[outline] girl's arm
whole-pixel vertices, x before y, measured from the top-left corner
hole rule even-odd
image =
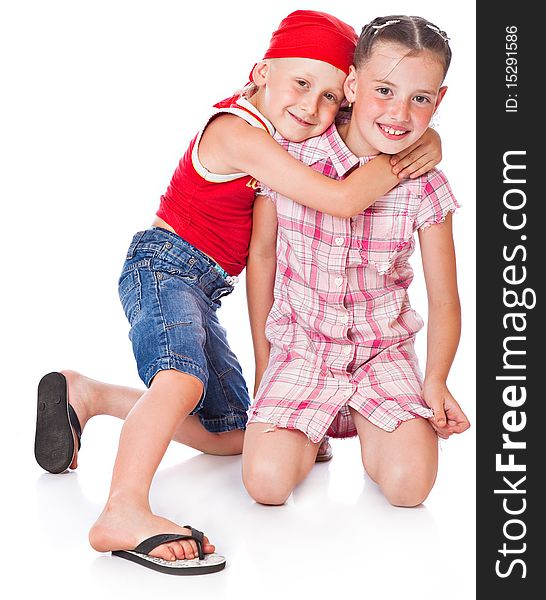
[[[337,217],[348,218],[359,213],[399,183],[399,178],[391,171],[390,156],[381,155],[354,171],[345,179],[340,181],[332,179],[315,171],[290,155],[266,132],[250,125],[235,115],[222,115],[211,122],[206,129],[200,144],[199,154],[203,153],[202,163],[211,171],[219,173],[245,172],[251,175],[266,186],[303,205]],[[428,133],[433,141],[437,134]]]
[[[446,438],[453,433],[460,433],[466,430],[470,425],[466,416],[447,388],[447,378],[459,343],[461,327],[461,315],[456,276],[456,263],[452,232],[452,220],[450,212],[444,222],[432,225],[419,232],[421,251],[428,301],[427,355],[423,394],[425,401],[434,412],[434,416],[431,420],[432,425],[440,437]]]
[[[275,206],[269,197],[258,195],[254,203],[253,216],[253,226],[246,271],[247,300],[256,366],[254,391],[255,395],[269,360],[270,345],[265,336],[265,328],[266,320],[273,303],[273,292],[276,269],[276,250],[277,216]]]

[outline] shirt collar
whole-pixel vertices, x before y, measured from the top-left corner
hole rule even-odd
[[[359,164],[359,158],[352,153],[341,137],[334,122],[320,137],[320,146],[327,157],[331,159],[332,164],[340,178],[347,174],[354,166]]]
[[[283,138],[280,134],[276,133],[274,137],[282,146],[300,161],[310,166],[315,164],[320,161],[329,160],[334,168],[339,178],[341,178],[356,165],[359,164],[359,160],[347,147],[341,137],[334,123],[333,124],[320,136],[313,137],[301,142],[291,142]]]

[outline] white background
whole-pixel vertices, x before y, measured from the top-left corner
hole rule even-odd
[[[427,17],[449,33],[454,57],[446,82],[449,89],[435,121],[443,140],[443,168],[462,207],[454,220],[464,332],[448,385],[475,425],[475,260],[475,34],[474,1],[440,3],[436,0],[386,0],[377,3],[320,1],[253,3],[241,0],[196,2],[178,0],[6,1],[0,2],[0,169],[2,288],[2,472],[2,588],[17,586],[16,598],[38,593],[41,598],[139,598],[198,595],[205,598],[314,598],[328,595],[413,600],[474,598],[475,577],[474,429],[441,445],[440,474],[425,506],[409,510],[390,507],[362,471],[357,440],[333,441],[335,459],[316,468],[282,508],[261,507],[250,500],[240,481],[240,457],[213,458],[172,443],[154,481],[151,500],[155,512],[205,530],[229,563],[222,573],[193,578],[171,578],[91,550],[86,534],[105,502],[121,422],[98,416],[86,428],[78,471],[57,476],[44,473],[34,462],[33,449],[36,385],[45,372],[70,367],[102,380],[140,387],[127,334],[128,327],[117,297],[117,280],[128,243],[135,231],[148,227],[177,162],[213,104],[246,82],[249,70],[265,51],[272,31],[290,11],[303,8],[328,11],[359,28],[374,17],[402,12]],[[252,388],[253,361],[242,277],[234,294],[225,300],[219,314]],[[426,317],[426,301],[417,250],[413,263],[417,276],[409,294],[415,307]],[[424,356],[426,334],[421,332],[418,350]]]

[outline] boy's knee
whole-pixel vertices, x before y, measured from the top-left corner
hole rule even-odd
[[[414,507],[420,505],[426,500],[434,484],[436,476],[436,469],[423,465],[422,467],[408,466],[401,466],[392,470],[392,472],[380,482],[380,486],[385,496],[392,505],[402,507]]]
[[[243,466],[242,475],[244,486],[251,497],[258,503],[268,505],[281,505],[285,503],[292,491],[293,487],[292,482],[287,479],[287,470],[273,460],[252,459],[254,460],[243,460]]]

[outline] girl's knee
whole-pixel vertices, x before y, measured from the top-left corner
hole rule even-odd
[[[401,465],[391,470],[389,474],[383,478],[378,482],[385,496],[392,505],[402,507],[414,507],[423,503],[428,496],[434,484],[436,477],[436,467],[429,465],[424,465],[416,467],[413,465],[403,466]]]
[[[290,495],[295,485],[287,473],[288,469],[285,468],[280,464],[270,459],[255,458],[243,460],[242,478],[245,487],[250,496],[258,503],[268,505],[280,505],[284,504]]]

